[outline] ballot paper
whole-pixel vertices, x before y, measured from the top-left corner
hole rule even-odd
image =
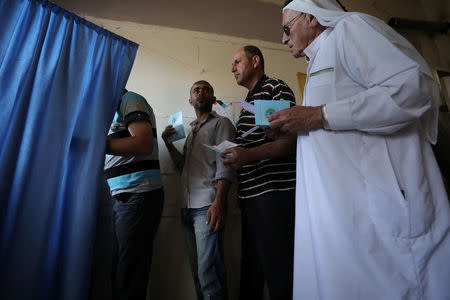
[[[172,125],[175,130],[174,134],[170,135],[167,140],[171,143],[178,140],[182,139],[186,137],[182,118],[182,112],[180,111],[170,116],[168,122],[169,125]]]
[[[266,128],[270,126],[270,124],[268,120],[272,114],[281,110],[290,108],[290,102],[285,100],[254,100],[254,104],[255,124],[262,128]]]
[[[216,145],[212,145],[202,144],[209,149],[219,153],[222,155],[222,152],[226,150],[227,149],[232,148],[238,146],[238,145],[234,143],[227,140],[226,140]]]

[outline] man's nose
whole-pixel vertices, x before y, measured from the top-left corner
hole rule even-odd
[[[236,66],[237,65],[233,64],[231,70],[232,73],[236,72]]]

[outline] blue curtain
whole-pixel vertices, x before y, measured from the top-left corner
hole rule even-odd
[[[138,45],[103,29],[47,1],[29,0],[0,0],[0,299],[87,299],[89,291],[90,269],[96,217],[107,131],[133,63]]]

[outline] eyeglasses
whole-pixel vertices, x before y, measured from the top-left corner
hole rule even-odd
[[[293,18],[289,21],[283,26],[282,27],[283,32],[288,36],[290,35],[290,31],[291,27],[295,22],[298,19],[302,16],[306,14],[304,13],[300,13],[300,14]]]

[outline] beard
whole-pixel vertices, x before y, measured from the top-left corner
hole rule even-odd
[[[202,112],[210,112],[212,109],[212,103],[208,99],[201,97],[202,98],[198,98],[194,105],[194,109],[199,111]],[[199,102],[199,100],[202,100],[202,102]]]

